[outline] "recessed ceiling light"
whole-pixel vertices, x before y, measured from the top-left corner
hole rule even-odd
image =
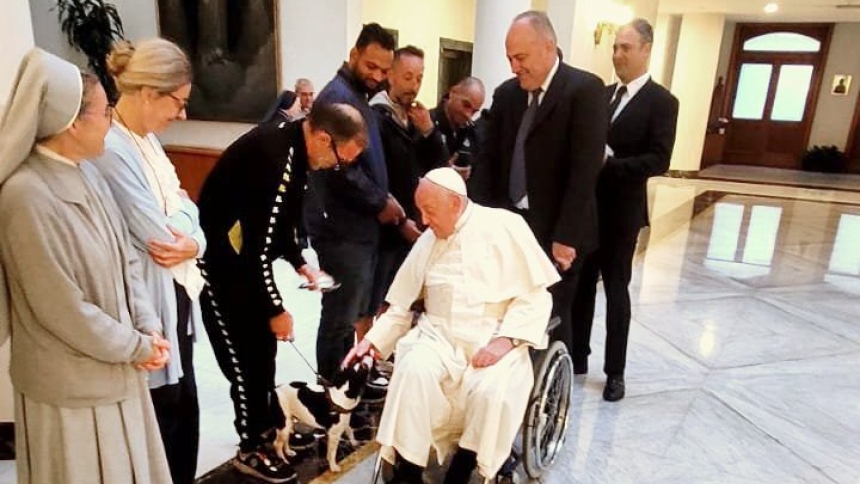
[[[764,8],[764,12],[768,14],[772,14],[777,12],[779,8],[778,4],[774,3],[768,3]]]

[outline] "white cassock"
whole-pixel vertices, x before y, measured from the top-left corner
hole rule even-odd
[[[479,471],[487,478],[494,476],[508,456],[524,415],[533,382],[533,372],[528,347],[546,348],[546,330],[553,304],[547,288],[560,279],[557,272],[520,216],[504,210],[488,208],[470,202],[457,223],[454,234],[447,239],[437,239],[429,229],[418,240],[397,274],[386,298],[392,306],[378,320],[366,337],[386,358],[396,347],[397,358],[377,436],[386,459],[393,462],[394,448],[404,458],[417,465],[426,466],[431,447],[435,447],[440,463],[454,444],[476,452]],[[526,343],[514,348],[493,366],[476,370],[470,363],[472,355],[494,337],[509,337]],[[411,303],[423,297],[426,310],[412,329]]]

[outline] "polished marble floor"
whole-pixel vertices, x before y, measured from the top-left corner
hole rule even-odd
[[[744,183],[658,178],[650,186],[653,228],[643,235],[631,285],[633,312],[627,374],[627,398],[615,404],[602,401],[602,311],[598,312],[592,343],[591,373],[576,378],[567,444],[555,465],[541,480],[547,483],[860,483],[860,392],[860,262],[860,193]],[[196,364],[202,411],[200,474],[218,466],[235,453],[231,406],[226,385],[205,339],[197,345]],[[299,281],[286,266],[280,266],[278,284],[288,292],[298,325],[296,347],[312,362],[319,301],[317,295],[295,289]],[[280,381],[312,380],[312,374],[295,349],[284,344],[277,359]],[[325,482],[368,483],[373,455],[366,451],[339,479],[324,475]],[[0,461],[0,484],[14,483],[14,464]]]
[[[699,178],[755,183],[761,183],[791,186],[801,186],[817,188],[834,188],[839,190],[860,191],[860,174],[838,174],[802,171],[759,166],[727,165],[718,164],[701,170],[698,174]]]

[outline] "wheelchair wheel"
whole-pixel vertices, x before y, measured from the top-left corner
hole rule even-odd
[[[547,350],[537,353],[535,364],[535,382],[523,425],[523,462],[526,473],[533,479],[539,478],[551,465],[563,446],[568,423],[568,417],[573,379],[573,370],[572,361],[563,343],[557,341],[552,343]]]
[[[371,484],[383,484],[392,480],[394,476],[394,466],[382,458],[381,449],[376,454]]]

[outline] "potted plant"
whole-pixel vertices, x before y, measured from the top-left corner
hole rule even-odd
[[[69,44],[87,57],[89,67],[99,78],[106,91],[109,101],[113,104],[118,98],[113,80],[107,70],[107,57],[115,41],[123,38],[123,29],[122,22],[114,5],[101,0],[58,0],[56,7],[58,14],[62,32],[66,34]]]
[[[805,171],[813,171],[829,173],[839,173],[844,172],[846,163],[846,155],[835,146],[821,146],[815,145],[804,152],[802,159],[802,169]]]

